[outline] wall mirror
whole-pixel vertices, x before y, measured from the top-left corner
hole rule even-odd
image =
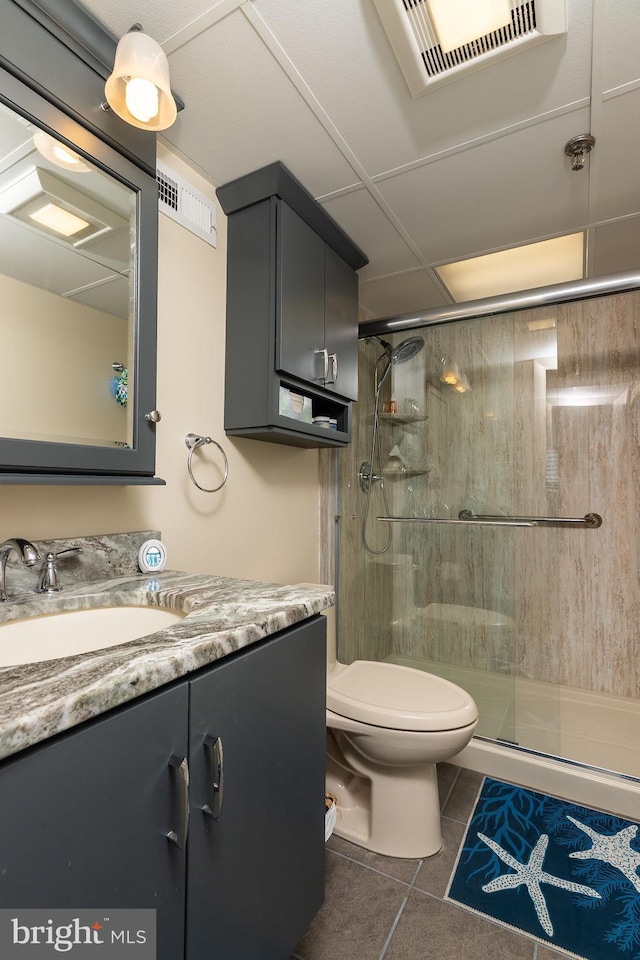
[[[6,360],[0,385],[0,433],[7,438],[129,448],[133,445],[133,359],[135,304],[136,195],[133,190],[6,105],[0,104],[0,341]]]
[[[45,482],[64,482],[64,474],[75,482],[95,482],[98,475],[110,477],[113,482],[160,482],[153,479],[155,450],[154,424],[144,418],[155,406],[157,235],[157,197],[155,179],[9,73],[0,70],[0,339],[3,362],[0,383],[0,482]]]

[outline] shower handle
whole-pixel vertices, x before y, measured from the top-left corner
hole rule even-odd
[[[372,470],[372,464],[368,461],[363,461],[358,472],[358,477],[361,489],[363,493],[367,493],[372,485],[382,481],[383,477]]]

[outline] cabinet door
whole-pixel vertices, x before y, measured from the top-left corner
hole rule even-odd
[[[183,956],[184,929],[185,853],[166,837],[171,830],[181,834],[183,793],[179,782],[180,771],[169,766],[170,756],[185,757],[187,746],[187,683],[128,707],[3,763],[0,782],[0,821],[4,826],[0,848],[0,908],[156,908],[158,960],[175,960]]]
[[[324,879],[325,679],[325,618],[315,618],[277,638],[258,644],[192,682],[190,752],[192,808],[187,887],[187,960],[209,957],[224,960],[287,960],[322,902]],[[211,743],[218,737],[223,749],[222,774],[217,768],[218,757]],[[213,782],[220,784],[222,793],[214,793]]]
[[[278,242],[276,298],[276,369],[316,385],[324,385],[324,366],[322,359],[325,344],[324,323],[325,244],[307,224],[285,204],[280,202],[277,208],[277,232]]]
[[[356,272],[328,246],[326,252],[325,329],[325,344],[330,360],[330,379],[325,385],[328,389],[347,398],[357,400],[358,390],[358,282]],[[332,371],[336,372],[334,380]]]

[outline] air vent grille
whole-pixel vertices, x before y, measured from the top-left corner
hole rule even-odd
[[[450,81],[463,74],[487,66],[494,61],[514,54],[526,47],[567,31],[565,0],[510,0],[511,10],[510,24],[467,43],[447,53],[443,52],[430,16],[428,0],[373,0],[381,20],[413,96],[419,96],[436,85]]]
[[[158,202],[159,210],[203,239],[211,245],[216,247],[216,213],[215,202],[207,197],[195,188],[185,179],[163,164],[157,163]]]
[[[422,48],[421,53],[429,77],[435,77],[446,71],[491,53],[517,40],[534,34],[536,27],[536,13],[534,0],[529,0],[514,7],[511,12],[511,23],[502,29],[494,31],[460,47],[448,53],[443,53],[439,43],[434,42],[435,32],[431,26],[426,5],[422,0],[403,0],[409,20],[413,27],[416,38]]]

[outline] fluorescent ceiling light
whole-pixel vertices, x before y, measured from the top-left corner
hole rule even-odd
[[[509,0],[427,0],[432,19],[443,53],[449,52],[506,26],[511,23],[511,12]]]
[[[90,226],[89,222],[62,208],[52,203],[47,203],[29,214],[30,218],[35,221],[53,231],[66,237],[70,237],[84,229]]]
[[[462,302],[520,291],[583,278],[584,234],[580,232],[575,234],[513,248],[462,261],[437,266],[436,271],[456,302]]]

